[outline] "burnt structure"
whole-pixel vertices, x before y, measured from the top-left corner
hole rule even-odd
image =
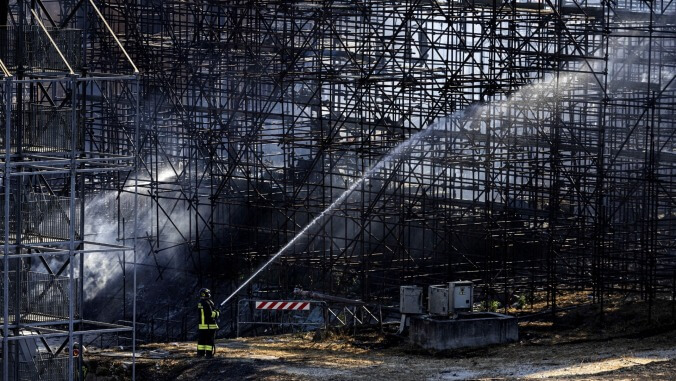
[[[103,12],[141,67],[144,114],[142,140],[145,204],[153,210],[147,241],[158,272],[187,271],[205,285],[236,283],[276,252],[391,149],[432,124],[437,130],[416,143],[409,153],[383,166],[294,246],[248,290],[254,294],[289,292],[295,284],[371,300],[389,298],[401,284],[426,284],[469,278],[495,294],[545,291],[552,306],[561,290],[589,290],[601,304],[606,293],[634,293],[647,300],[673,296],[675,275],[674,226],[675,8],[669,1],[474,1],[153,1],[108,3]]]
[[[588,291],[599,304],[610,293],[633,294],[648,301],[674,297],[676,276],[674,169],[676,6],[668,1],[346,1],[115,1],[98,3],[101,13],[140,70],[138,160],[140,230],[129,234],[124,196],[110,198],[110,211],[121,227],[116,236],[138,237],[145,273],[145,289],[179,276],[188,295],[203,285],[226,292],[274,254],[397,146],[416,135],[404,154],[395,156],[322,219],[247,290],[255,295],[289,294],[295,285],[371,301],[389,301],[401,284],[431,284],[460,279],[475,281],[487,297],[544,292],[555,310],[559,293],[570,290]],[[60,3],[60,26],[82,27],[86,32],[86,72],[129,73],[129,62],[87,1]],[[84,194],[133,194],[122,176],[94,176],[82,186]],[[173,300],[167,300],[166,323],[181,314]],[[92,131],[85,138],[107,140],[112,132]],[[127,277],[116,295],[124,297],[133,289]],[[119,90],[115,105],[128,104]],[[97,92],[89,92],[94,102],[103,102]],[[159,318],[148,311],[146,321]],[[117,124],[129,118],[109,118]]]

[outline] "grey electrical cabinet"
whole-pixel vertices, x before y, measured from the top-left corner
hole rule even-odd
[[[400,286],[400,313],[405,314],[422,314],[423,312],[422,300],[423,294],[423,288],[419,286]]]
[[[468,281],[449,282],[448,294],[449,296],[448,302],[449,308],[449,313],[453,314],[459,312],[472,311],[473,302],[473,282]]]
[[[445,316],[449,316],[449,290],[447,284],[441,285],[433,285],[429,286],[428,291],[428,311],[430,315]]]

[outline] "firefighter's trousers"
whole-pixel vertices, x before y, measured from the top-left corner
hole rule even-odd
[[[200,329],[198,333],[197,354],[199,356],[203,356],[212,357],[215,352],[215,339],[216,329]]]

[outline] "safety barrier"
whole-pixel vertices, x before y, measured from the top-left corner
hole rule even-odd
[[[22,360],[18,362],[16,369],[16,373],[10,371],[8,381],[68,381],[72,379],[68,374],[68,356],[53,357],[38,355],[33,360],[29,361]],[[2,361],[0,356],[0,367],[2,367]],[[14,361],[10,358],[10,364]]]
[[[64,381],[71,380],[71,377],[68,377],[68,357],[63,356],[61,357],[45,358],[37,357],[33,363],[25,362],[19,362],[19,377],[17,381],[33,381],[37,380],[44,381]]]
[[[368,305],[343,305],[341,306],[328,307],[327,310],[328,325],[335,327],[352,327],[356,330],[357,326],[370,326],[375,325],[382,326],[382,311],[379,305],[370,306]]]
[[[31,271],[20,273],[20,289],[16,290],[16,272],[9,271],[9,295],[15,295],[20,292],[19,318],[21,323],[32,322],[41,322],[62,321],[68,319],[69,315],[70,278]],[[74,309],[75,318],[79,317],[79,291],[78,278],[72,280],[75,311]],[[16,311],[15,298],[11,298],[9,305],[9,315],[11,324],[15,323]],[[0,304],[3,300],[3,296],[0,292]],[[0,289],[3,285],[2,278],[0,280]]]
[[[164,318],[155,316],[143,322],[136,320],[136,343],[159,342],[187,341],[189,336],[188,323],[188,317],[185,315],[178,319]],[[132,332],[118,333],[116,337],[118,346],[130,344],[132,340]],[[125,320],[117,320],[117,324],[122,325],[131,326],[133,321]]]
[[[282,333],[306,331],[319,328],[325,327],[326,315],[328,308],[325,302],[312,300],[301,301],[295,300],[263,300],[243,299],[238,302],[237,317],[237,336],[249,328],[254,330],[259,326],[265,327],[265,334],[276,333]]]
[[[0,26],[0,58],[11,71],[15,71],[20,64],[30,72],[48,72],[57,71],[62,72],[68,69],[43,31],[37,25],[29,25],[22,28],[11,26]],[[79,68],[82,64],[82,45],[83,31],[77,29],[55,28],[47,28],[56,45],[73,68]],[[20,56],[24,61],[20,62]]]
[[[263,300],[243,299],[238,302],[237,321],[237,337],[246,329],[249,328],[255,331],[257,326],[263,326],[267,328],[263,331],[267,334],[307,331],[312,329],[333,327],[340,328],[352,328],[355,332],[357,327],[370,326],[382,326],[382,311],[379,305],[335,303],[330,306],[324,301],[309,300],[305,301],[291,300]]]
[[[266,301],[256,301],[255,304],[255,308],[261,310],[310,310],[310,302],[305,301],[295,302]]]
[[[83,149],[84,137],[84,130],[81,125],[77,124],[74,132],[72,127],[73,121],[72,116],[73,110],[69,108],[59,108],[55,106],[36,104],[30,104],[25,106],[23,114],[21,137],[21,142],[18,141],[19,136],[17,124],[14,125],[15,131],[12,131],[13,148],[17,147],[21,144],[24,151],[33,153],[38,152],[44,153],[49,152],[62,152],[66,153],[74,148],[79,150]],[[73,147],[72,136],[75,131],[75,146]]]
[[[82,206],[81,199],[77,198],[74,200],[75,206],[75,214],[71,220],[70,213],[71,200],[67,197],[29,192],[17,199],[14,193],[10,197],[19,207],[11,207],[9,213],[9,232],[10,242],[14,242],[20,237],[22,243],[28,244],[33,243],[50,243],[68,241],[70,234],[70,224],[74,223],[75,239],[80,239],[81,217],[81,210]],[[5,220],[0,217],[0,231],[4,230]],[[0,207],[0,213],[4,214],[4,203]],[[19,227],[19,212],[21,216],[21,227]],[[4,197],[4,193],[0,193],[0,197]]]

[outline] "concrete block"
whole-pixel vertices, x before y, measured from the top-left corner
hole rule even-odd
[[[513,342],[518,340],[518,323],[516,318],[502,314],[485,312],[487,313],[464,313],[459,315],[457,319],[441,319],[429,316],[415,316],[411,317],[409,332],[409,339],[411,343],[426,349],[443,350],[471,347],[478,347],[487,345]]]

